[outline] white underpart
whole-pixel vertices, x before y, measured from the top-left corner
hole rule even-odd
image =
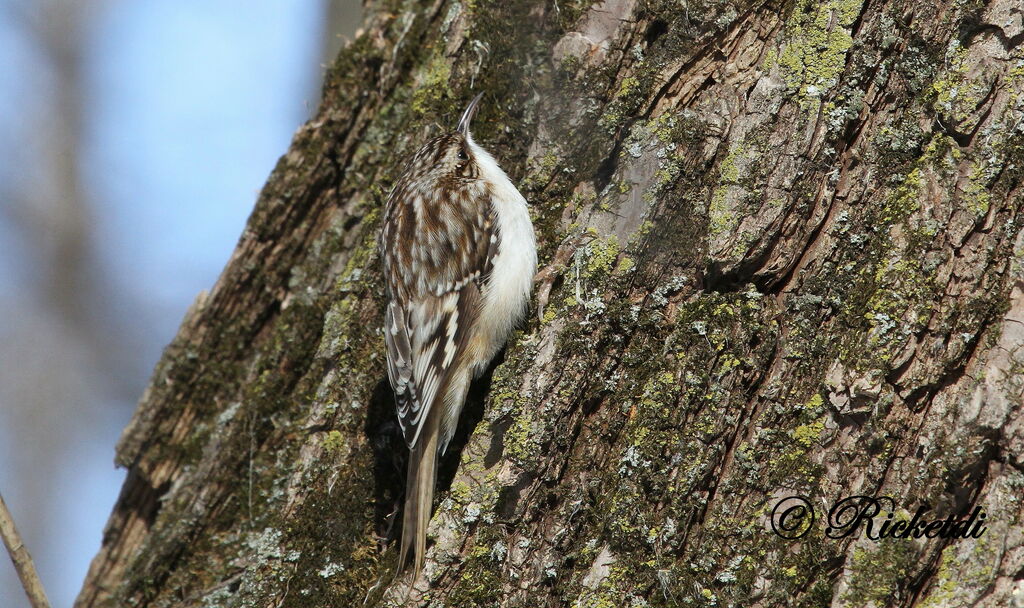
[[[474,364],[473,376],[481,373],[504,344],[513,329],[526,312],[537,263],[535,236],[526,201],[489,153],[467,137],[467,142],[481,173],[480,177],[490,184],[493,195],[492,202],[495,212],[501,241],[498,254],[494,258],[490,279],[483,294],[481,309],[477,324],[479,341],[478,357]]]

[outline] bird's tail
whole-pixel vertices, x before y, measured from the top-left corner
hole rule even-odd
[[[438,460],[438,412],[428,412],[424,424],[429,425],[421,431],[420,440],[411,452],[409,460],[402,535],[398,569],[399,573],[407,565],[410,548],[414,551],[414,567],[411,584],[414,584],[422,569],[426,543],[426,533],[431,514]]]

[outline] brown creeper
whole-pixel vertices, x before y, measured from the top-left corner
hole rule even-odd
[[[473,141],[469,127],[482,95],[477,95],[466,108],[455,130],[431,140],[418,151],[388,197],[379,245],[388,297],[384,328],[389,378],[394,391],[399,422],[410,450],[399,570],[407,563],[409,549],[414,549],[414,581],[422,569],[439,455],[443,454],[454,432],[471,380],[484,371],[525,313],[537,261],[534,231],[525,200],[490,154]]]

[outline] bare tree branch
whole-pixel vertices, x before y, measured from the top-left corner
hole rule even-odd
[[[34,563],[17,530],[12,516],[1,494],[0,497],[0,535],[18,574],[20,580],[33,608],[49,608],[50,604],[41,581],[36,570]]]

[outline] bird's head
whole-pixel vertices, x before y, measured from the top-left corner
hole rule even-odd
[[[470,124],[476,112],[483,93],[479,93],[466,107],[455,129],[429,141],[415,154],[410,171],[416,178],[425,178],[438,183],[479,179],[480,173],[477,161],[482,154],[487,154],[473,141],[470,129]]]

